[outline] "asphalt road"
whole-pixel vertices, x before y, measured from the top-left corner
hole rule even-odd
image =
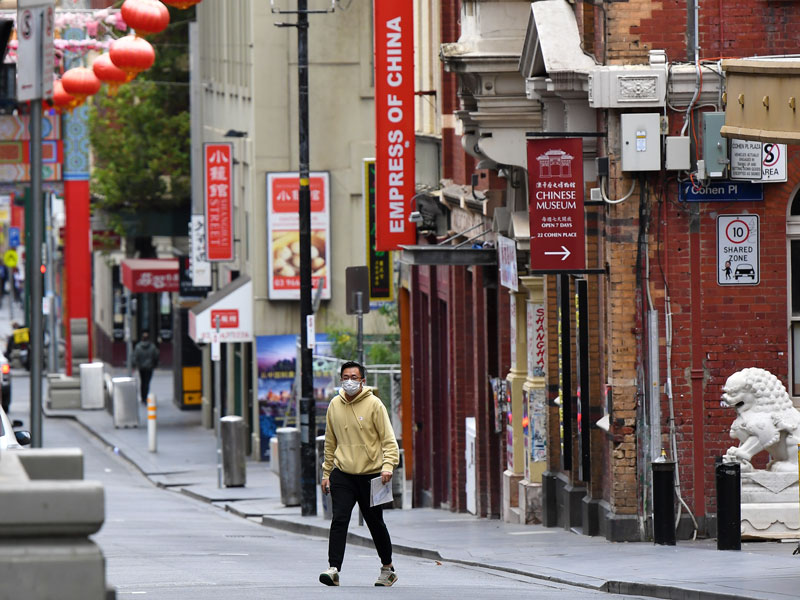
[[[393,558],[400,579],[390,591],[373,587],[380,566],[374,551],[356,546],[348,546],[340,588],[325,587],[318,582],[318,575],[326,566],[327,540],[279,531],[229,514],[211,505],[187,497],[179,493],[155,487],[132,466],[76,423],[67,419],[45,419],[48,447],[77,446],[84,450],[86,479],[102,480],[106,491],[106,521],[100,532],[94,536],[107,559],[107,581],[116,587],[119,599],[188,600],[306,599],[333,595],[349,598],[374,598],[376,594],[390,594],[394,597],[410,599],[519,598],[561,598],[573,600],[596,599],[606,594],[509,574],[399,555]]]

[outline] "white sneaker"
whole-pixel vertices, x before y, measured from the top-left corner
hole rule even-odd
[[[393,567],[383,567],[382,565],[379,576],[377,580],[374,585],[376,586],[387,587],[392,586],[397,580],[397,576],[395,572]]]
[[[324,584],[330,586],[339,586],[339,573],[337,567],[330,567],[321,573],[319,577],[319,581]]]

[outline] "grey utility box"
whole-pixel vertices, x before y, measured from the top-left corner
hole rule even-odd
[[[246,441],[247,431],[244,419],[240,416],[227,416],[220,419],[223,475],[223,480],[225,487],[241,487],[246,485]]]
[[[279,457],[281,502],[286,506],[297,506],[301,504],[301,473],[300,450],[300,429],[291,427],[283,427],[276,430],[276,436],[278,440],[278,453]]]
[[[131,377],[116,377],[112,379],[112,412],[114,425],[116,428],[125,427],[138,427],[140,423],[139,418],[139,409],[137,399],[137,383],[135,379]]]
[[[100,362],[86,363],[80,365],[81,409],[101,409],[105,408],[104,382],[104,364]]]

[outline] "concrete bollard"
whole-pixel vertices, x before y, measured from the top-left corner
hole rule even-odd
[[[157,403],[155,394],[150,393],[147,398],[147,422],[148,440],[149,452],[157,453]]]
[[[283,427],[277,429],[276,434],[278,441],[278,452],[280,467],[280,480],[281,502],[286,506],[297,506],[301,504],[301,473],[300,450],[300,429],[293,427]]]
[[[246,483],[246,443],[247,429],[242,416],[226,416],[220,420],[224,487],[243,487]]]

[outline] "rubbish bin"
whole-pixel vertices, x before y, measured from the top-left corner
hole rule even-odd
[[[276,436],[278,440],[278,454],[279,458],[281,501],[285,506],[297,506],[301,504],[301,472],[300,449],[300,428],[286,427],[276,429]]]
[[[322,469],[325,457],[324,456],[325,435],[316,436],[317,476],[317,483],[321,482],[322,476]],[[322,507],[322,516],[326,519],[330,520],[332,517],[332,504],[329,494],[320,494]]]
[[[116,428],[125,427],[139,427],[139,412],[137,396],[137,389],[136,380],[131,377],[116,377],[112,379],[112,412],[114,425]]]
[[[104,385],[104,364],[100,362],[81,364],[79,368],[80,372],[81,404],[81,409],[88,410],[105,408]]]
[[[220,419],[222,453],[223,481],[225,487],[244,487],[246,482],[246,426],[244,420],[241,416],[227,416]]]

